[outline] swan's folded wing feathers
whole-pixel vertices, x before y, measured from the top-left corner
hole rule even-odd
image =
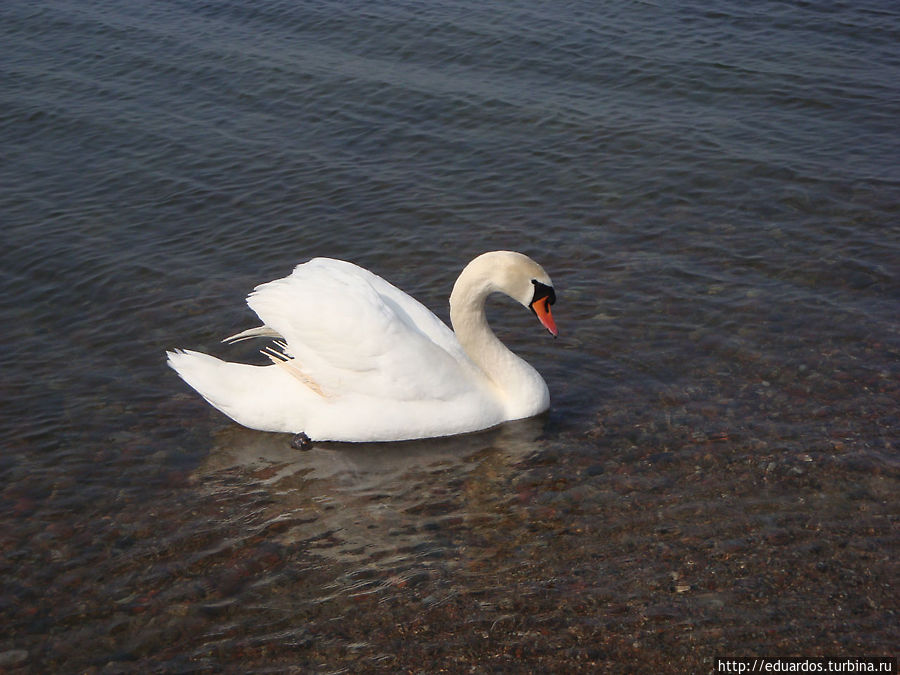
[[[285,338],[290,355],[302,362],[304,371],[327,392],[331,390],[394,397],[403,400],[422,398],[452,398],[459,394],[459,354],[451,353],[457,344],[451,331],[418,302],[373,274],[350,263],[319,258],[297,267],[290,276],[257,287],[248,299],[248,304],[268,327]],[[440,342],[450,345],[450,352]]]
[[[278,339],[283,337],[266,325],[261,326],[245,330],[230,336],[223,339],[222,342],[228,344],[233,344],[242,341],[254,338],[273,338]]]

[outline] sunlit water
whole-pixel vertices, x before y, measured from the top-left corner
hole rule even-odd
[[[467,672],[512,671],[709,672],[714,654],[855,655],[892,652],[900,637],[897,620],[900,200],[900,14],[893,3],[587,3],[127,2],[123,0],[33,3],[8,0],[0,5],[0,308],[3,326],[0,425],[0,672]],[[497,333],[544,374],[554,403],[546,416],[459,438],[365,446],[325,444],[301,454],[283,436],[243,430],[212,409],[165,367],[163,350],[181,346],[261,363],[257,345],[223,346],[220,339],[255,323],[243,300],[248,291],[318,254],[351,259],[388,278],[446,318],[449,290],[462,265],[482,250],[521,249],[543,264],[557,284],[559,339],[551,340],[529,313],[499,299],[489,309]]]

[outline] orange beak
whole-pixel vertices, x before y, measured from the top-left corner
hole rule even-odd
[[[545,297],[532,303],[531,307],[542,324],[554,337],[558,337],[558,330],[551,312],[550,307],[549,298]]]

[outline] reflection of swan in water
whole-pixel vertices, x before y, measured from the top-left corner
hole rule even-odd
[[[295,451],[281,434],[262,434],[230,425],[217,436],[216,445],[196,472],[198,478],[212,490],[239,489],[230,481],[224,487],[217,478],[243,474],[256,490],[262,487],[273,502],[267,510],[273,522],[278,521],[276,540],[288,545],[305,542],[312,552],[340,561],[362,563],[378,558],[380,566],[410,565],[410,558],[440,546],[442,519],[495,519],[496,504],[509,501],[505,489],[511,467],[543,447],[539,438],[545,418],[540,417],[514,422],[484,432],[430,440],[360,445],[318,442],[312,452]]]
[[[280,435],[255,433],[239,427],[226,427],[217,435],[216,444],[198,470],[199,474],[210,474],[229,468],[240,468],[247,470],[280,467],[264,484],[272,485],[287,477],[299,475],[306,481],[326,481],[330,488],[353,493],[365,493],[368,489],[388,490],[395,480],[412,471],[439,470],[450,466],[467,464],[472,457],[484,452],[494,452],[513,459],[521,459],[540,448],[535,442],[542,430],[544,418],[539,417],[512,422],[483,432],[433,439],[368,444],[316,443],[313,451],[299,453]]]

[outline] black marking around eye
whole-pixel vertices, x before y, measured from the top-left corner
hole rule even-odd
[[[550,305],[554,304],[556,300],[556,296],[553,287],[544,284],[533,279],[532,283],[534,286],[534,295],[531,303],[532,305],[540,299],[547,298]]]

